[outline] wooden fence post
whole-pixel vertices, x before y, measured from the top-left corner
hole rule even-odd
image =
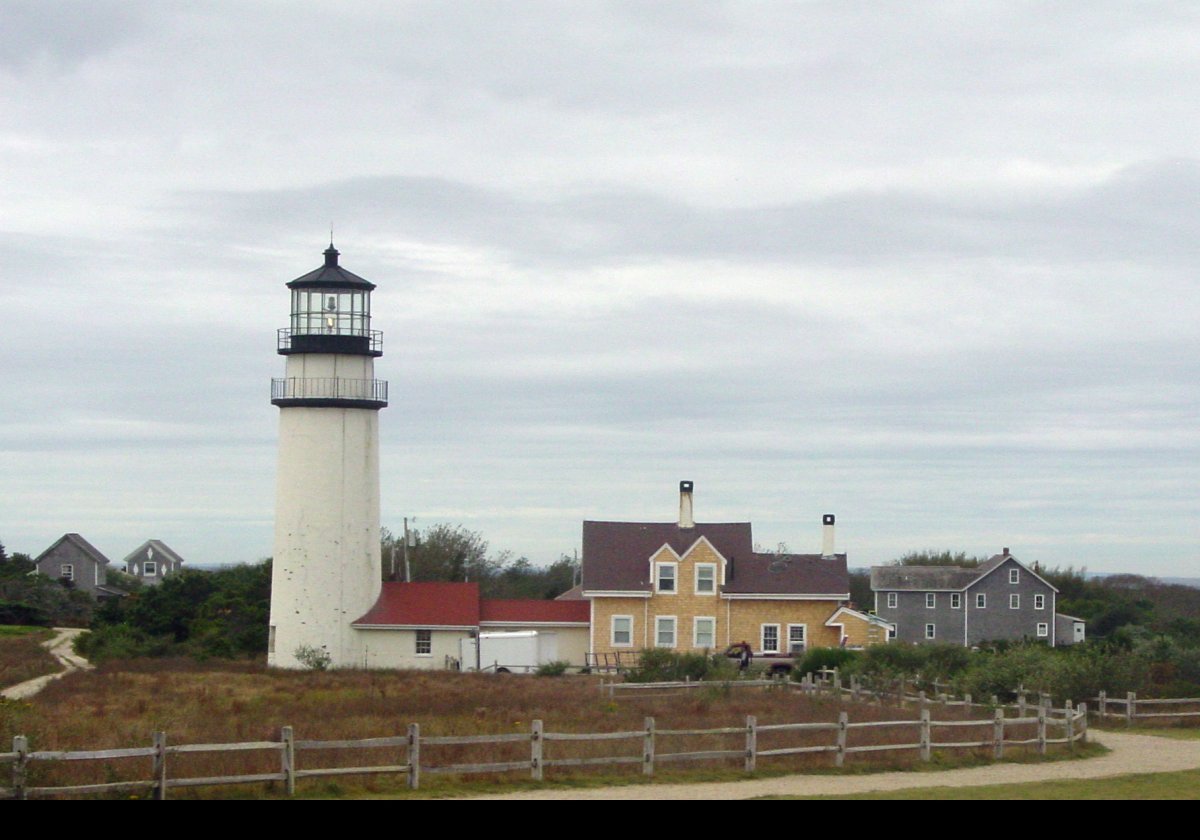
[[[839,668],[835,667],[833,670],[833,686],[835,694],[840,695],[842,686],[841,676]]]
[[[1039,705],[1037,715],[1037,729],[1038,751],[1039,755],[1045,755],[1047,747],[1046,740],[1047,719],[1045,707]]]
[[[920,746],[921,760],[928,763],[931,759],[931,711],[927,708],[922,708],[920,718]]]
[[[408,788],[415,790],[419,788],[420,774],[420,731],[419,724],[413,723],[408,726],[407,763],[409,768],[408,775]]]
[[[1018,692],[1018,717],[1025,718],[1027,711],[1027,707],[1026,696],[1023,690]]]
[[[1086,703],[1081,703],[1078,709],[1078,713],[1080,722],[1080,731],[1079,733],[1080,743],[1087,744],[1088,726],[1088,711]]]
[[[1074,727],[1074,711],[1071,700],[1066,700],[1064,704],[1065,724],[1065,733],[1068,744],[1069,751],[1073,753],[1075,750]]]
[[[286,795],[292,797],[295,793],[295,755],[293,726],[283,726],[281,732],[281,740],[282,744],[281,755],[281,771],[284,777]]]
[[[153,794],[154,800],[165,800],[167,796],[167,765],[166,744],[167,740],[165,732],[154,732],[153,737],[153,747],[155,751],[153,759],[153,776],[155,783]]]
[[[1126,722],[1127,726],[1132,726],[1136,716],[1135,712],[1136,698],[1136,692],[1130,691],[1127,692],[1126,709]]]
[[[18,754],[12,764],[12,786],[14,799],[23,800],[27,799],[26,786],[26,770],[28,762],[28,740],[26,736],[13,736],[13,752]]]
[[[852,674],[850,678],[851,684],[851,697],[854,702],[858,702],[860,690],[859,685],[860,687],[859,679],[857,675]]]
[[[1099,693],[1098,701],[1099,705],[1098,710],[1102,721],[1106,713],[1106,691],[1102,689]]]
[[[964,696],[964,704],[969,717],[973,703],[973,698],[971,693],[965,693]]]
[[[994,760],[1000,760],[1003,758],[1004,746],[1005,724],[1004,709],[997,707],[994,711],[994,726],[993,730],[994,752]]]
[[[906,678],[901,677],[898,688],[898,704],[900,708],[904,708],[906,689]]]
[[[756,716],[751,715],[747,715],[746,720],[746,745],[745,768],[746,772],[754,772],[756,768],[757,740],[757,725]]]
[[[532,722],[531,731],[531,776],[534,781],[543,781],[543,721],[535,718]]]
[[[654,772],[655,750],[655,721],[653,717],[645,717],[645,733],[643,741],[643,775],[652,776]]]
[[[848,724],[848,713],[842,710],[839,714],[837,737],[837,750],[835,756],[835,766],[842,767],[844,763],[845,753],[847,744]]]

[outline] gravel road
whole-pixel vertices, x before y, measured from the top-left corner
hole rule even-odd
[[[44,645],[64,668],[60,672],[35,678],[15,685],[0,691],[0,697],[12,700],[24,699],[34,695],[51,681],[60,678],[66,674],[79,669],[87,669],[92,667],[87,661],[73,652],[72,647],[75,638],[86,630],[77,628],[55,628],[56,635]]]

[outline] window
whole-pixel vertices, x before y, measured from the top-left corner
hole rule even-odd
[[[428,629],[418,629],[416,632],[415,653],[419,656],[432,655],[432,630]]]
[[[694,647],[699,648],[712,649],[715,645],[715,618],[709,617],[696,617],[694,620]]]
[[[788,624],[788,654],[794,656],[803,654],[806,647],[806,625],[800,624]]]
[[[950,605],[952,609],[961,609],[961,593],[952,593],[950,597]]]
[[[897,628],[895,624],[893,624],[888,626],[888,639],[893,640],[897,638]]]
[[[1009,570],[1009,583],[1014,585],[1019,583],[1019,570],[1014,568]]]
[[[976,595],[976,609],[982,609],[986,608],[986,594],[980,593]]]
[[[674,648],[676,644],[676,618],[673,616],[664,616],[660,617],[656,617],[656,646],[670,648]]]
[[[1011,594],[1009,599],[1010,605],[1010,609],[1020,609],[1020,594]]]
[[[1045,610],[1045,596],[1042,594],[1034,594],[1034,609],[1039,610]]]
[[[633,620],[632,616],[624,616],[618,615],[611,618],[611,642],[614,647],[631,647],[633,643],[632,639],[633,627]]]
[[[716,594],[716,568],[715,564],[705,563],[697,563],[695,569],[695,588],[694,590],[696,594]]]
[[[677,591],[676,584],[676,578],[677,564],[673,563],[660,563],[656,565],[657,581],[657,591],[660,593],[668,593],[673,594]]]
[[[776,624],[763,624],[761,627],[761,653],[779,653],[779,641],[780,625]]]
[[[898,606],[898,593],[890,592],[887,595],[887,608],[892,609],[896,609]]]
[[[936,635],[936,631],[935,624],[930,623],[925,625],[925,637],[927,640],[931,640],[935,639]]]
[[[157,565],[156,561],[146,561],[143,566],[143,576],[157,576]]]
[[[1049,633],[1048,627],[1048,623],[1043,622],[1037,624],[1037,636],[1040,638],[1044,638],[1048,637]]]
[[[932,609],[936,607],[936,597],[935,593],[926,593],[925,598],[925,605],[927,609]]]
[[[74,564],[64,564],[60,566],[60,577],[66,580],[72,581],[75,579],[74,570]]]

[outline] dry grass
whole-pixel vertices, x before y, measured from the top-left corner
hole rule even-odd
[[[17,627],[2,625],[0,629],[0,688],[5,688],[33,678],[61,670],[61,666],[41,644],[52,636],[53,632],[41,628]]]
[[[597,679],[586,677],[546,678],[429,672],[276,672],[248,663],[137,660],[103,665],[94,672],[73,674],[51,685],[31,703],[0,703],[0,738],[27,735],[33,750],[99,749],[150,745],[154,731],[166,731],[170,744],[276,740],[283,725],[293,726],[296,739],[352,739],[403,734],[410,722],[420,723],[422,736],[528,733],[533,719],[542,719],[546,732],[641,731],[646,717],[653,716],[658,730],[740,727],[751,714],[760,724],[836,721],[840,709],[848,709],[851,721],[917,719],[917,711],[806,697],[780,689],[724,689],[719,685],[677,696],[607,698],[600,692]],[[112,763],[33,764],[31,784],[85,783],[148,777],[147,758]],[[173,756],[171,777],[278,771],[278,756],[272,753]],[[422,747],[422,766],[529,760],[529,742],[511,744]],[[404,763],[404,749],[304,752],[299,759],[300,767]],[[545,759],[641,753],[641,740],[613,742],[547,742]],[[741,750],[746,742],[744,734],[708,736],[658,736],[657,755],[706,749]],[[847,771],[912,767],[920,762],[916,749],[847,757]],[[765,772],[809,772],[831,768],[831,755],[760,758],[759,769]],[[759,733],[759,749],[834,743],[834,733]],[[917,742],[913,728],[852,730],[849,744]],[[641,778],[638,764],[615,770],[548,769],[547,779],[595,776]],[[671,775],[738,771],[740,760],[670,764]],[[366,792],[402,789],[402,778],[384,777],[340,783],[338,789]],[[982,740],[991,736],[987,727],[940,730],[936,741]],[[935,718],[964,719],[962,709],[935,710]],[[979,761],[980,753],[955,751],[954,761]],[[527,772],[503,776],[509,781],[529,777]],[[212,795],[238,795],[232,787]],[[422,787],[436,778],[426,771]]]

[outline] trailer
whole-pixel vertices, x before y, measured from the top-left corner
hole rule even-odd
[[[477,638],[465,638],[460,641],[460,661],[463,670],[499,673],[531,673],[541,665],[556,661],[558,657],[557,635],[552,632],[531,630],[507,632],[482,632]]]

